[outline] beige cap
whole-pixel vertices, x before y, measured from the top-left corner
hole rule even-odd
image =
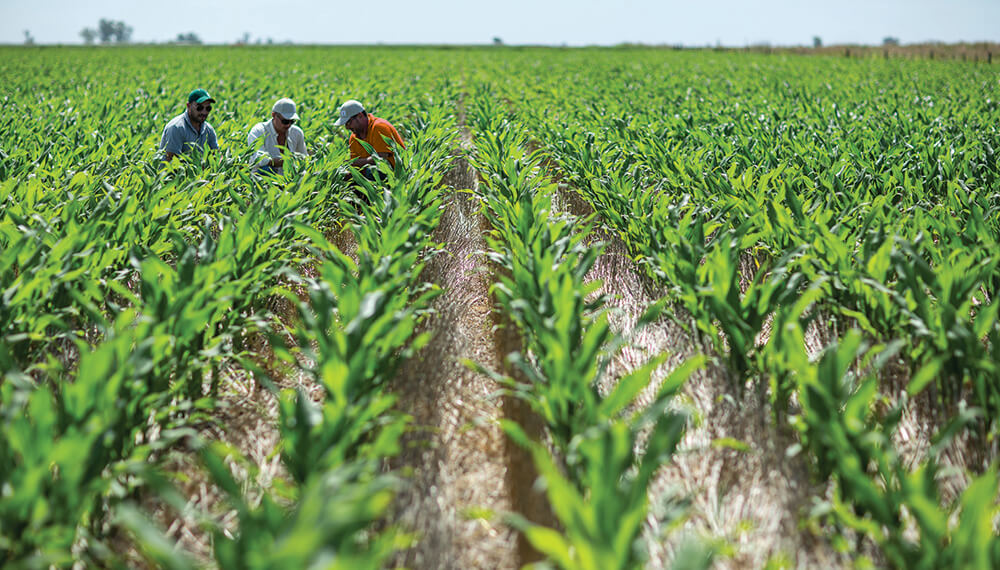
[[[287,120],[298,120],[299,116],[297,115],[295,102],[289,98],[281,98],[272,106],[272,111],[277,113]]]
[[[339,116],[334,125],[340,126],[345,124],[349,119],[359,113],[365,112],[361,103],[355,100],[348,100],[340,106],[338,112]]]

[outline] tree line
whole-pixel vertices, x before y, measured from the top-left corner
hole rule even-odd
[[[95,40],[99,39],[101,43],[128,43],[131,39],[133,28],[122,21],[111,20],[102,18],[99,22],[96,29],[87,27],[80,31],[80,35],[86,44],[93,44]]]

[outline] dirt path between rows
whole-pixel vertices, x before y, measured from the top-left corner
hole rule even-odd
[[[400,409],[413,416],[413,429],[405,439],[403,455],[392,463],[394,468],[412,469],[406,489],[398,495],[393,522],[418,533],[416,545],[398,555],[393,564],[417,569],[518,568],[517,534],[486,514],[510,511],[514,503],[507,482],[510,461],[505,437],[497,422],[503,415],[503,399],[495,396],[500,387],[488,377],[468,369],[462,362],[465,358],[500,371],[489,290],[489,274],[483,272],[484,259],[478,254],[486,249],[482,216],[477,213],[478,202],[461,189],[475,189],[478,177],[460,157],[443,182],[453,189],[432,240],[442,244],[444,251],[431,259],[424,270],[424,279],[440,286],[444,293],[433,301],[434,314],[424,326],[433,336],[428,346],[403,366],[391,388],[400,398]],[[471,144],[467,131],[463,143],[466,151]]]

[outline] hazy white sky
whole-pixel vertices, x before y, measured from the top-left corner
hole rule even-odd
[[[485,3],[450,0],[384,0],[358,3],[312,0],[179,0],[152,2],[141,0],[0,0],[0,43],[22,43],[27,29],[38,43],[82,43],[79,31],[85,27],[95,27],[100,17],[123,21],[134,28],[133,41],[166,41],[192,31],[207,43],[232,43],[246,33],[252,37],[299,43],[377,43],[484,44],[499,36],[507,44],[604,45],[628,43],[743,46],[748,44],[811,45],[813,36],[820,36],[825,44],[846,43],[880,44],[885,36],[898,37],[903,44],[927,41],[1000,41],[1000,0],[682,0],[621,0],[617,2],[590,0],[507,0]]]

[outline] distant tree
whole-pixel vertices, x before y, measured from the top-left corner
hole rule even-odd
[[[813,48],[821,48],[823,44],[822,45],[822,40],[820,36],[814,36],[813,39]]]
[[[35,41],[29,30],[23,30],[24,38],[24,44],[27,45],[32,45],[36,42]]]
[[[178,34],[175,43],[179,43],[199,45],[203,43],[199,36],[193,32],[191,32],[184,34]]]
[[[238,43],[243,44],[249,44],[250,42],[250,33],[248,32],[244,32],[240,39],[239,38]]]
[[[101,43],[109,43],[112,39],[114,31],[114,21],[106,19],[100,19],[98,26],[98,32]]]
[[[493,37],[493,45],[498,46],[502,46],[503,44],[503,40],[499,37]]]
[[[111,42],[120,43],[129,43],[133,31],[133,27],[127,26],[123,21],[116,21],[102,18],[98,24],[98,33],[101,43],[107,43]]]
[[[132,35],[133,29],[131,26],[127,26],[124,22],[120,21],[116,23],[114,36],[117,43],[129,43]]]
[[[93,44],[95,40],[98,36],[97,30],[90,28],[84,28],[80,33],[80,35],[86,44],[89,45]]]
[[[882,45],[885,46],[897,46],[901,43],[898,38],[890,36],[886,36],[883,40]]]

